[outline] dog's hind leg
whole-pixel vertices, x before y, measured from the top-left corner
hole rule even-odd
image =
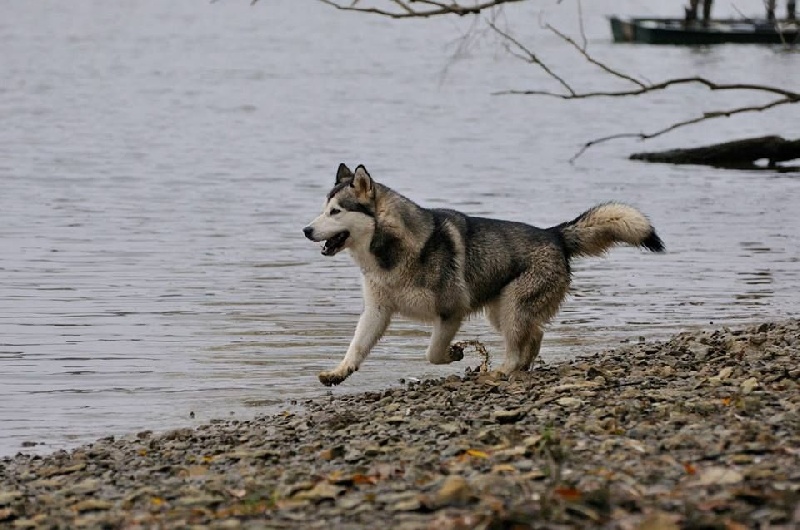
[[[499,299],[486,306],[486,314],[492,326],[503,334],[506,353],[504,362],[499,370],[504,373],[510,373],[514,371],[526,369],[526,362],[529,357],[533,319],[527,307],[519,308],[516,300],[510,291],[506,291]]]
[[[321,372],[318,376],[321,383],[327,386],[338,385],[359,368],[377,342],[384,334],[391,320],[392,313],[386,308],[371,302],[371,296],[367,296],[364,310],[361,315],[353,338],[344,358],[334,370]]]
[[[523,315],[518,315],[509,320],[515,320],[503,323],[503,334],[505,339],[506,355],[505,359],[499,370],[504,373],[508,374],[513,372],[528,369],[530,362],[530,354],[532,347],[532,341],[533,327],[531,319],[521,318]]]
[[[534,325],[531,334],[529,346],[526,351],[526,355],[523,360],[523,365],[522,370],[530,370],[533,363],[538,356],[540,351],[543,337],[543,331],[542,327],[538,325]]]
[[[508,373],[521,368],[516,367],[522,365],[522,350],[525,346],[524,341],[520,341],[515,331],[512,331],[512,325],[506,315],[509,302],[506,296],[502,296],[491,302],[485,306],[485,312],[486,316],[493,328],[503,334],[505,345],[505,359],[500,371]]]
[[[543,335],[542,326],[555,315],[569,288],[569,276],[565,274],[546,274],[541,269],[535,274],[529,271],[507,286],[494,308],[495,313],[489,319],[497,322],[504,336],[506,345],[506,358],[499,371],[506,373],[521,370],[528,370],[539,352]]]
[[[448,319],[440,319],[435,323],[429,346],[426,353],[426,358],[433,364],[447,364],[451,362],[463,359],[463,353],[460,357],[454,357],[450,351],[450,343],[460,328],[461,322],[460,318],[451,317]]]

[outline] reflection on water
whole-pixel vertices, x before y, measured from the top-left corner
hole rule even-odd
[[[366,163],[375,177],[424,204],[549,225],[569,219],[595,203],[613,199],[635,203],[650,215],[668,246],[667,255],[652,255],[625,248],[576,264],[573,294],[545,337],[543,356],[549,360],[609,348],[633,337],[657,338],[712,322],[749,322],[798,314],[800,286],[796,208],[800,186],[794,177],[632,163],[625,156],[639,146],[609,143],[585,154],[574,167],[566,162],[584,140],[624,130],[644,129],[703,111],[703,99],[691,91],[687,97],[571,104],[531,98],[491,97],[493,91],[549,82],[490,45],[449,66],[441,83],[449,45],[460,33],[451,21],[398,24],[375,18],[354,19],[311,2],[301,10],[290,0],[249,8],[247,2],[199,3],[187,0],[120,2],[9,2],[0,21],[0,114],[5,120],[0,132],[0,423],[0,453],[14,453],[24,441],[45,442],[45,450],[114,433],[166,428],[232,414],[245,415],[286,406],[286,401],[324,394],[315,373],[336,363],[346,349],[361,307],[358,272],[344,255],[327,260],[299,231],[316,214],[339,162]],[[596,53],[649,79],[698,73],[727,80],[734,71],[756,72],[763,80],[795,86],[800,80],[793,56],[762,47],[720,47],[702,51],[660,48],[657,62],[647,46],[611,46],[601,14],[641,9],[637,2],[626,1],[585,6],[590,43]],[[380,388],[404,378],[459,373],[466,363],[436,368],[423,361],[429,327],[398,319],[360,372],[335,393]],[[703,125],[647,147],[686,145],[762,133],[791,135],[789,120],[766,113],[707,127]],[[460,337],[481,339],[497,355],[503,347],[480,316],[466,323]],[[536,44],[559,64],[569,61],[557,39],[537,35]],[[600,73],[588,70],[579,77],[593,87],[604,83]],[[554,22],[573,16],[553,7]],[[724,101],[735,105],[748,96],[735,93]],[[535,22],[537,14],[529,8],[517,12]]]

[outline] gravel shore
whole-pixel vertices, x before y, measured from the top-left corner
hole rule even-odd
[[[123,439],[106,438],[82,447],[45,456],[20,455],[0,460],[0,528],[436,528],[560,528],[679,529],[800,528],[800,320],[791,320],[732,330],[725,328],[680,334],[665,342],[642,342],[571,361],[537,366],[533,373],[506,377],[475,367],[461,376],[411,383],[385,391],[332,397],[304,402],[301,410],[246,421],[226,420],[157,435],[148,431]]]

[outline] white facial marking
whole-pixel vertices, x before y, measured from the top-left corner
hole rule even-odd
[[[325,202],[323,208],[323,212],[308,225],[314,229],[314,239],[320,241],[328,239],[346,230],[350,230],[344,221],[347,213],[340,208],[338,202],[335,198]],[[332,213],[337,210],[339,213]]]

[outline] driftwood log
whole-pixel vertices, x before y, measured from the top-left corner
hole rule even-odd
[[[657,152],[634,153],[628,158],[635,160],[658,163],[687,164],[698,164],[731,169],[764,169],[755,163],[760,160],[767,160],[766,168],[779,169],[778,163],[800,158],[800,139],[788,140],[778,136],[763,136],[765,137],[750,138],[700,147],[681,149],[675,149]],[[785,168],[781,169],[797,170],[797,168]]]

